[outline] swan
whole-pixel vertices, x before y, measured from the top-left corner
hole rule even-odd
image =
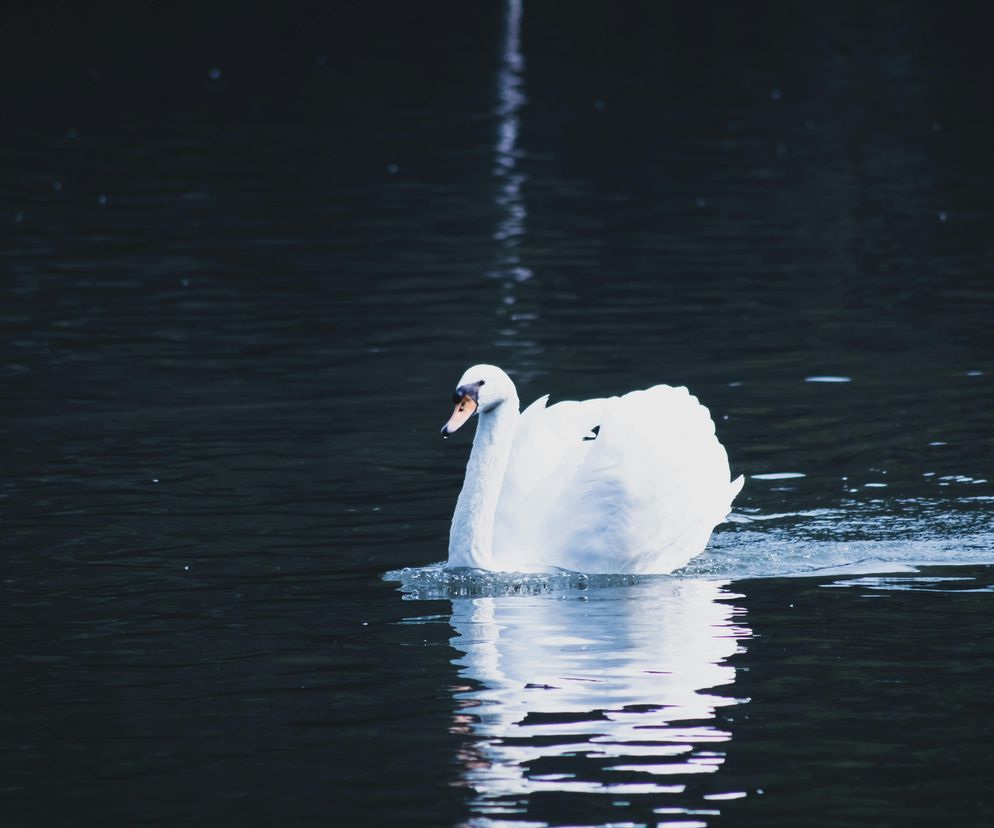
[[[478,364],[465,371],[453,393],[454,412],[440,431],[445,438],[477,414],[478,426],[451,525],[446,566],[498,571],[524,571],[554,567],[589,573],[668,573],[682,566],[704,549],[715,526],[725,519],[745,479],[741,476],[731,482],[726,451],[717,439],[710,413],[686,388],[661,385],[615,397],[560,402],[548,407],[546,394],[520,413],[517,391],[511,378],[496,365]]]

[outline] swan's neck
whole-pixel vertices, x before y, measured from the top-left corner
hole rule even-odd
[[[518,419],[518,401],[516,396],[506,400],[490,410],[479,414],[477,428],[463,486],[458,499],[451,526],[447,567],[470,567],[491,570],[495,569],[492,548],[496,510]]]

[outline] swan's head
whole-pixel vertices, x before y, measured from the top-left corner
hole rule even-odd
[[[465,423],[474,413],[491,411],[505,401],[511,399],[517,400],[516,390],[510,377],[501,369],[493,365],[481,364],[469,368],[460,379],[452,396],[455,408],[451,417],[441,430],[443,437],[455,431]]]

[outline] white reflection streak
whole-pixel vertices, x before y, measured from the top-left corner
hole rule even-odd
[[[526,177],[518,170],[518,142],[520,127],[520,111],[526,99],[523,92],[525,63],[520,42],[522,11],[522,0],[508,0],[505,17],[504,39],[497,79],[497,104],[498,128],[494,172],[499,184],[496,202],[502,214],[494,238],[504,246],[500,270],[520,281],[531,275],[526,269],[522,268],[517,250],[524,229],[527,213],[522,196],[522,186]]]
[[[735,699],[705,691],[734,682],[734,668],[724,663],[750,631],[733,622],[734,608],[723,601],[722,582],[674,580],[659,581],[628,591],[607,590],[585,602],[544,597],[477,598],[452,601],[453,647],[463,654],[456,662],[461,676],[482,685],[477,689],[468,684],[457,688],[453,731],[467,736],[459,755],[463,780],[479,797],[476,804],[490,814],[504,806],[498,798],[519,796],[535,791],[582,791],[608,794],[631,793],[677,794],[683,791],[682,776],[717,771],[724,760],[722,746],[732,735],[711,725],[717,707],[736,703]],[[579,753],[591,757],[588,780],[558,772],[561,757]],[[530,774],[527,766],[538,761],[543,773]]]
[[[502,288],[500,315],[508,317],[508,325],[502,328],[494,344],[499,347],[533,348],[536,343],[521,339],[520,333],[535,317],[535,313],[523,313],[512,309],[517,303],[516,286],[532,277],[532,272],[522,264],[520,248],[528,215],[522,191],[527,176],[519,169],[519,138],[522,108],[526,102],[524,91],[525,62],[521,45],[523,0],[506,0],[503,35],[497,77],[497,104],[496,108],[497,126],[493,172],[496,182],[495,203],[498,213],[497,225],[493,237],[499,246],[495,268],[488,275],[501,280]],[[520,374],[521,354],[517,360]]]

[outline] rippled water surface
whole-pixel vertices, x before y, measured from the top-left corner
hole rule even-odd
[[[994,668],[994,231],[990,59],[978,17],[895,2],[864,8],[646,4],[624,11],[591,2],[351,5],[12,3],[0,15],[0,169],[0,327],[0,541],[3,557],[0,669],[0,817],[5,825],[263,824],[434,825],[837,825],[986,824],[994,818],[990,677]],[[453,384],[467,365],[483,360],[509,370],[523,400],[598,397],[660,382],[687,386],[709,407],[744,490],[706,552],[672,577],[599,578],[561,572],[496,577],[439,570],[471,435],[439,440]]]

